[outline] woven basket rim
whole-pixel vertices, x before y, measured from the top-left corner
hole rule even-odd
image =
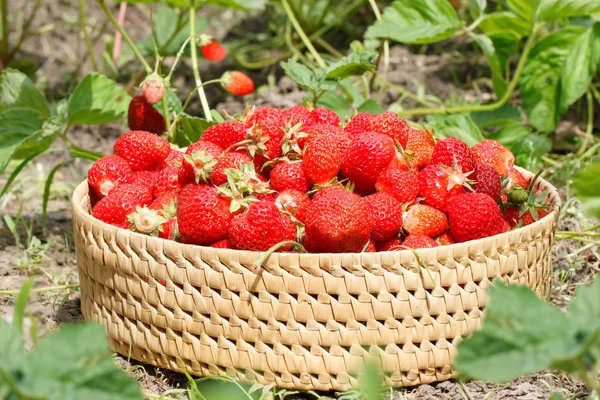
[[[192,244],[186,244],[170,240],[138,233],[124,228],[120,228],[109,224],[95,218],[83,208],[81,203],[88,195],[88,184],[86,178],[82,183],[77,186],[72,196],[72,207],[79,217],[88,220],[93,225],[100,227],[105,230],[110,230],[123,233],[148,240],[163,242],[175,243],[183,248],[211,250],[223,255],[227,254],[250,255],[257,260],[264,252],[233,249],[224,249]],[[551,183],[539,177],[536,184],[537,189],[548,190],[547,198],[550,203],[551,211],[544,217],[529,225],[496,235],[469,241],[423,249],[418,249],[418,254],[425,257],[434,256],[439,250],[454,246],[467,246],[489,240],[494,240],[500,237],[508,237],[512,235],[523,236],[526,232],[540,229],[552,219],[558,219],[556,214],[559,213],[562,202],[559,192]],[[414,249],[405,249],[401,250],[368,253],[294,253],[274,252],[263,267],[273,263],[277,266],[280,256],[286,256],[295,255],[309,258],[309,262],[313,261],[318,264],[323,257],[364,256],[374,257],[400,253],[415,253]],[[519,167],[514,167],[526,177],[530,179],[535,175],[529,171]]]

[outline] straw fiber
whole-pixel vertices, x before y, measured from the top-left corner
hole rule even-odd
[[[549,295],[551,279],[551,248],[560,205],[559,194],[547,181],[538,180],[538,190],[549,189],[548,203],[554,208],[549,215],[529,226],[485,239],[418,251],[418,258],[413,251],[349,254],[274,254],[262,268],[254,266],[261,253],[186,245],[139,234],[105,224],[91,216],[87,181],[78,186],[73,197],[73,215],[78,268],[81,282],[81,303],[84,318],[105,325],[113,350],[139,361],[178,371],[184,368],[193,375],[226,374],[246,382],[305,390],[348,390],[356,386],[365,360],[373,356],[382,366],[387,386],[409,386],[453,378],[451,365],[459,340],[479,327],[487,302],[485,292],[494,279],[528,285],[543,297]]]

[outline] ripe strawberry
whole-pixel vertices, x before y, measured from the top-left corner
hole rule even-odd
[[[452,236],[449,232],[446,232],[441,235],[437,239],[440,245],[441,246],[455,244],[456,242]]]
[[[174,240],[177,238],[178,234],[176,214],[177,212],[177,194],[171,192],[156,198],[148,207],[148,209],[156,211],[160,217],[163,217],[165,221],[160,226],[158,230],[158,235],[160,238]]]
[[[508,172],[509,183],[506,185],[506,189],[509,190],[515,185],[519,186],[522,188],[527,189],[529,185],[529,180],[523,176],[524,175],[514,168],[511,168]]]
[[[363,198],[368,202],[371,207],[372,213],[371,213],[374,224],[371,235],[372,240],[383,241],[393,237],[397,237],[399,231],[402,225],[402,204],[392,196],[384,193],[375,193]]]
[[[366,253],[372,253],[377,252],[377,250],[374,241],[370,240],[369,241],[365,250],[363,251]],[[364,249],[364,246],[363,247]]]
[[[219,241],[218,241],[210,245],[210,247],[217,248],[227,249],[231,249],[232,247],[231,243],[230,243],[229,239],[224,239]]]
[[[481,193],[468,193],[457,197],[449,202],[447,209],[449,219],[450,231],[457,242],[462,242],[492,236],[501,233],[506,230],[506,223],[498,206],[494,200],[488,195]]]
[[[88,172],[88,183],[98,197],[102,197],[108,195],[108,192],[116,185],[124,183],[131,183],[133,180],[133,172],[128,162],[122,158],[116,155],[108,155],[102,157],[94,163]]]
[[[244,110],[244,123],[247,129],[261,122],[266,122],[271,123],[275,125],[284,126],[286,121],[285,122],[286,111],[279,108],[271,107],[252,107]]]
[[[171,150],[169,143],[164,139],[149,132],[143,131],[130,131],[120,136],[114,144],[114,153],[126,160],[130,165],[133,171],[155,169],[161,161],[165,161]]]
[[[303,161],[304,165],[304,170],[310,181],[316,184],[323,184],[330,181],[337,176],[341,166],[342,160],[342,156],[351,141],[343,136],[331,136],[327,135],[314,138],[306,147],[304,151]]]
[[[422,169],[431,163],[432,156],[435,144],[434,135],[430,132],[425,130],[415,129],[408,129],[408,139],[404,154],[404,158],[413,171],[417,171]]]
[[[295,189],[303,193],[308,191],[312,186],[310,181],[305,172],[303,162],[279,162],[273,169],[270,174],[270,184],[272,189],[280,192],[287,189]]]
[[[269,201],[260,201],[251,204],[246,212],[235,217],[231,224],[229,231],[229,239],[233,247],[237,249],[256,251],[265,251],[281,241],[294,241],[296,237],[296,228],[290,217],[281,213],[275,204]]]
[[[203,43],[200,39],[200,45],[201,51],[206,59],[214,62],[218,61],[222,61],[226,56],[227,52],[226,48],[220,44],[217,40],[211,38]]]
[[[403,246],[413,249],[417,249],[430,248],[436,247],[439,245],[434,240],[427,236],[415,235],[409,235],[403,243]]]
[[[366,201],[357,195],[339,190],[335,190],[321,196],[317,200],[313,200],[308,208],[305,220],[305,230],[306,240],[313,251],[338,253],[345,252],[360,252],[370,236],[373,224],[370,207]]]
[[[137,185],[132,183],[128,184],[122,184],[118,185],[111,189],[108,195],[111,196],[116,196],[118,195],[130,198],[135,199],[137,205],[143,206],[147,205],[151,203],[153,199],[152,194],[152,190],[146,186]]]
[[[162,134],[166,128],[164,117],[146,100],[144,95],[139,95],[133,97],[129,105],[128,112],[128,127],[133,131],[146,131],[157,134]]]
[[[140,170],[133,173],[132,178],[132,183],[138,185],[144,186],[148,188],[152,191],[154,187],[156,180],[158,176],[158,171],[148,170]]]
[[[472,152],[474,157],[477,162],[489,165],[495,169],[500,176],[507,176],[509,171],[513,166],[515,162],[515,158],[511,151],[507,149],[500,143],[494,140],[490,140],[488,139],[481,142],[472,147]]]
[[[96,203],[92,211],[92,216],[104,222],[118,227],[125,228],[127,227],[127,216],[136,210],[136,207],[143,205],[137,199],[124,195],[116,194],[112,196],[106,196]]]
[[[216,186],[219,186],[227,182],[227,176],[225,172],[228,169],[235,169],[239,170],[241,165],[244,164],[251,163],[252,159],[247,154],[239,152],[230,152],[222,155],[218,160],[212,171],[211,179],[211,183]]]
[[[158,165],[158,169],[163,169],[167,167],[168,166],[173,166],[180,167],[183,161],[183,160],[185,153],[181,151],[172,148],[169,154],[165,160],[161,161]]]
[[[475,192],[487,194],[496,201],[500,200],[501,194],[501,179],[496,170],[492,166],[478,162],[475,178],[476,183],[473,184],[473,188]]]
[[[394,197],[403,204],[411,204],[415,203],[420,189],[419,181],[417,175],[411,172],[405,171],[398,168],[393,168],[383,171],[378,177],[375,185],[377,192],[386,193]]]
[[[312,198],[313,201],[319,200],[321,198],[332,195],[335,196],[343,196],[347,194],[353,192],[349,188],[344,186],[340,182],[336,182],[325,186],[321,188],[315,192]]]
[[[315,122],[309,110],[305,106],[301,105],[296,105],[286,110],[284,119],[289,126],[294,126],[302,122],[302,127],[305,128],[310,125],[315,124]]]
[[[532,215],[531,211],[526,211],[523,215],[519,215],[521,210],[517,207],[511,207],[505,209],[505,219],[509,224],[511,228],[515,228],[529,225],[533,223],[546,216],[549,213],[543,209],[537,209],[537,219]]]
[[[359,113],[352,117],[348,122],[344,128],[344,132],[345,132],[351,136],[354,136],[362,133],[368,131],[367,127],[371,119],[375,118],[375,115],[368,113]]]
[[[179,236],[177,221],[177,218],[171,218],[166,222],[162,224],[158,234],[160,238],[171,240],[177,240]]]
[[[476,162],[472,152],[468,145],[456,138],[451,137],[449,138],[443,139],[435,144],[431,159],[431,164],[442,164],[445,166],[451,166],[456,163],[463,173],[467,173],[476,170]]]
[[[325,108],[315,108],[311,111],[311,115],[315,123],[322,123],[337,126],[339,126],[341,121],[338,115],[333,111],[329,109]]]
[[[239,71],[228,71],[223,74],[221,78],[221,83],[225,90],[235,95],[240,96],[245,96],[251,94],[254,90],[255,86],[253,80],[247,75]]]
[[[208,185],[201,185],[189,184],[181,190],[178,200],[177,213],[178,227],[182,242],[193,244],[206,245],[226,238],[233,216],[230,211],[230,200],[226,197],[219,195],[217,189]]]
[[[162,78],[157,74],[153,73],[144,80],[141,85],[142,90],[144,98],[149,104],[153,105],[159,102],[163,98],[165,91],[165,84]]]
[[[293,215],[298,220],[302,222],[305,220],[306,213],[311,201],[309,197],[306,194],[295,189],[287,189],[280,192],[276,197],[274,201],[276,205],[280,210],[285,211]]]
[[[171,193],[176,195],[180,192],[182,187],[179,178],[179,174],[180,168],[175,166],[169,166],[160,171],[157,178],[153,191],[153,196],[157,198]]]
[[[452,199],[465,193],[465,188],[463,185],[468,185],[467,175],[460,172],[459,168],[453,167],[446,167],[441,164],[431,164],[419,172],[418,178],[420,186],[419,196],[423,198],[423,202],[444,212],[448,203]]]
[[[251,157],[254,157],[255,165],[259,171],[265,162],[282,156],[282,148],[281,143],[285,133],[282,127],[285,127],[284,114],[282,110],[268,107],[260,107],[247,112],[245,120],[246,132],[245,146]]]
[[[223,150],[221,147],[213,143],[202,140],[188,146],[179,173],[179,179],[182,187],[189,183],[203,183],[208,181],[217,162]]]
[[[366,132],[355,137],[349,146],[345,154],[343,155],[340,169],[342,175],[350,180],[355,186],[357,190],[366,191],[374,191],[377,178],[384,170],[398,166],[398,160],[396,156],[396,148],[393,140],[389,137],[380,133],[370,132]]]
[[[406,120],[400,118],[393,112],[389,111],[375,116],[368,121],[367,128],[368,131],[375,132],[389,136],[394,140],[394,143],[399,143],[404,149],[407,144],[409,127]]]
[[[202,136],[201,140],[213,143],[224,149],[227,149],[235,144],[245,140],[246,130],[244,124],[238,121],[228,121],[210,127],[205,130]]]
[[[304,127],[303,127],[301,131],[302,135],[297,138],[297,142],[300,149],[305,149],[306,145],[315,138],[321,136],[341,136],[348,137],[340,127],[338,126],[321,123],[317,123]]]
[[[446,231],[448,227],[448,221],[445,214],[441,211],[428,205],[420,204],[414,204],[404,216],[403,228],[411,235],[419,235],[431,237],[437,236]]]
[[[381,242],[377,242],[376,245],[375,243],[377,251],[381,252],[386,251],[394,251],[403,250],[402,245],[402,241],[397,237],[393,237],[389,239]]]

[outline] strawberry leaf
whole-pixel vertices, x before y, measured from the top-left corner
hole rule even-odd
[[[37,113],[36,117],[40,119],[46,119],[50,114],[49,106],[43,96],[30,79],[22,72],[11,69],[6,69],[0,76],[0,97],[2,100],[0,103],[0,111],[15,108],[24,108],[33,110]]]

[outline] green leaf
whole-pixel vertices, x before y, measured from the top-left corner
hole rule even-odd
[[[508,7],[516,14],[522,18],[528,21],[532,21],[539,4],[541,0],[507,0]]]
[[[25,361],[25,357],[22,339],[18,330],[14,327],[6,323],[3,318],[0,317],[0,360],[3,360],[0,364],[0,371],[4,371],[8,372],[15,371],[21,368]],[[0,374],[0,384],[2,381],[2,374]]]
[[[385,112],[385,109],[380,104],[375,101],[371,99],[368,99],[360,105],[357,109],[358,112],[365,112],[373,114],[381,114]]]
[[[564,113],[568,107],[580,98],[587,90],[596,72],[597,65],[600,60],[600,23],[595,23],[592,29],[588,29],[576,39],[567,56],[560,75],[558,99],[559,99],[559,114]]]
[[[559,114],[557,107],[558,86],[562,68],[569,53],[575,42],[584,30],[579,27],[570,27],[552,33],[537,43],[533,48],[523,69],[519,83],[524,108],[530,119],[533,126],[538,130],[544,132],[552,131],[557,125]]]
[[[435,115],[427,118],[427,123],[428,127],[435,129],[436,134],[441,137],[456,137],[467,143],[470,147],[484,140],[484,138],[479,128],[468,115],[462,114],[455,115]]]
[[[367,72],[372,72],[376,70],[373,62],[376,56],[376,53],[366,52],[361,52],[359,53],[353,53],[343,58],[326,68],[324,78],[327,80],[341,80],[351,76],[360,76]]]
[[[26,138],[41,129],[42,125],[42,121],[37,118],[38,112],[34,110],[25,108],[12,108],[0,113],[0,132],[3,132],[0,136],[0,175],[3,171],[7,164],[13,157],[13,155]]]
[[[366,33],[366,38],[387,38],[403,43],[423,44],[437,42],[451,37],[462,25],[452,5],[446,0],[399,0],[384,9],[382,18],[369,28]]]
[[[503,69],[506,69],[509,61],[510,56],[514,53],[518,44],[520,40],[514,35],[510,33],[505,33],[500,32],[492,34],[488,34],[488,37],[492,40],[494,47],[496,56],[498,57],[499,62]]]
[[[582,202],[587,210],[600,219],[600,163],[595,163],[590,165],[578,174],[573,183],[572,187],[576,195]]]
[[[126,116],[128,107],[131,97],[112,80],[105,76],[97,73],[93,73],[86,76],[77,86],[69,99],[68,104],[69,125],[88,124],[105,124],[117,121],[122,119]]]
[[[458,347],[458,354],[454,367],[468,377],[499,382],[507,381],[516,376],[535,372],[550,367],[555,360],[567,359],[577,354],[583,346],[571,335],[568,319],[555,308],[538,298],[529,287],[513,285],[507,286],[499,282],[489,291],[490,303],[487,309],[482,329],[460,343]]]
[[[43,96],[28,77],[21,72],[11,69],[6,69],[0,76],[0,111],[12,108],[28,108],[37,112],[36,118],[46,119],[50,114],[49,106]]]
[[[600,0],[541,0],[536,13],[535,17],[537,21],[551,21],[574,16],[586,15],[590,15],[594,13],[600,12]]]
[[[14,307],[12,325],[21,335],[23,331],[23,324],[25,312],[26,305],[28,300],[31,288],[34,282],[34,278],[30,277],[25,281],[21,287]]]
[[[532,134],[531,130],[525,126],[518,123],[514,123],[504,127],[495,132],[491,133],[488,138],[498,141],[508,148],[510,149],[513,145],[519,141],[523,140]]]
[[[529,34],[531,27],[531,22],[516,15],[510,12],[500,11],[502,12],[497,12],[491,13],[485,16],[479,26],[487,35],[509,34],[518,39],[520,39]]]
[[[49,148],[56,139],[57,136],[63,125],[63,122],[57,117],[49,117],[42,125],[41,129],[26,137],[22,142],[15,150],[12,157],[14,159],[24,159],[34,154],[42,152]]]
[[[298,84],[301,88],[307,89],[316,90],[318,85],[315,75],[309,68],[302,64],[294,60],[290,60],[286,62],[281,62],[280,64],[286,74]]]
[[[513,153],[515,157],[515,164],[519,165],[530,170],[537,170],[540,166],[540,158],[552,150],[552,141],[547,137],[541,134],[530,134],[530,135],[512,144],[509,148]]]
[[[173,119],[173,115],[182,112],[182,106],[183,108],[182,102],[176,94],[170,89],[166,89],[165,94],[167,101],[167,106],[169,113],[170,119]],[[164,110],[162,101],[159,101],[154,107],[164,118]]]
[[[352,105],[348,102],[347,98],[341,95],[334,91],[327,91],[320,97],[317,103],[318,106],[328,108],[334,111],[341,119],[343,121],[346,116],[350,116],[353,114]]]
[[[469,10],[473,18],[477,18],[481,16],[484,12],[487,6],[487,0],[469,0]]]
[[[193,117],[186,114],[181,117],[182,129],[178,137],[178,142],[181,147],[185,147],[192,143],[197,142],[201,137],[205,130],[211,126],[218,124],[217,122],[213,121],[209,121],[205,119],[197,117]]]
[[[487,59],[491,71],[496,97],[501,98],[507,90],[508,84],[504,76],[504,68],[500,61],[499,57],[497,56],[493,41],[487,35],[477,35],[473,38],[483,51]]]
[[[600,278],[596,278],[592,284],[588,286],[583,286],[577,289],[573,300],[569,305],[569,314],[572,323],[576,329],[587,331],[600,329]]]
[[[509,103],[507,103],[496,110],[472,112],[470,116],[477,126],[482,129],[491,127],[511,125],[522,120],[521,111],[518,107]]]

